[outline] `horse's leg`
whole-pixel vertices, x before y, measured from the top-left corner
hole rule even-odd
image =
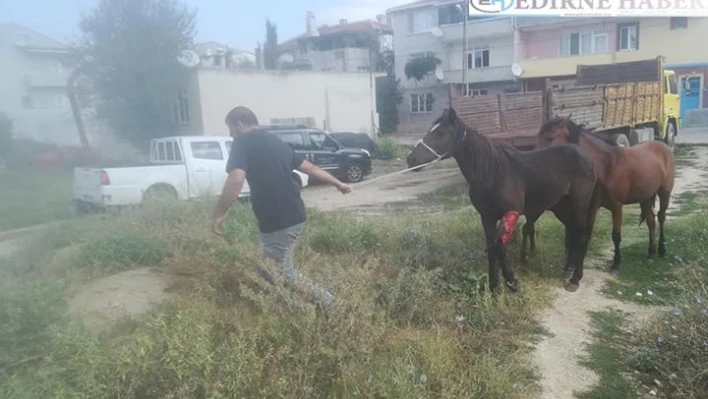
[[[660,209],[658,215],[660,234],[659,241],[659,245],[658,252],[661,257],[665,256],[666,252],[666,243],[664,227],[666,219],[666,215],[668,207],[669,207],[671,192],[663,189],[660,189],[658,193],[659,198],[660,202]]]
[[[656,254],[656,239],[655,235],[656,229],[656,218],[652,208],[652,199],[640,202],[640,204],[642,213],[646,222],[649,232],[649,236],[648,257],[653,258]]]
[[[497,235],[497,221],[490,218],[486,218],[482,217],[482,222],[486,238],[486,242],[488,259],[488,280],[489,288],[492,293],[494,293],[498,290],[499,278],[499,270],[496,264],[498,251]]]
[[[528,259],[526,248],[527,246],[527,240],[530,244],[530,255],[531,257],[535,256],[535,223],[541,215],[536,216],[532,216],[526,215],[526,222],[522,229],[522,235],[521,260],[524,264],[527,263]]]
[[[621,203],[614,203],[611,209],[613,224],[612,237],[614,245],[614,256],[613,263],[611,269],[611,273],[615,274],[619,273],[619,267],[622,260],[620,250],[622,223],[623,216],[622,213],[623,212]]]
[[[579,288],[579,284],[584,274],[584,260],[587,253],[591,228],[594,217],[594,209],[590,199],[586,199],[587,203],[582,206],[576,206],[573,211],[572,218],[569,229],[572,233],[573,240],[570,252],[567,259],[567,264],[566,268],[572,268],[572,275],[565,287],[568,292],[575,292]]]
[[[518,291],[518,282],[515,277],[512,269],[506,261],[505,252],[506,245],[510,241],[519,217],[519,212],[515,211],[509,211],[504,214],[499,228],[498,249],[499,262],[507,287],[513,292]]]

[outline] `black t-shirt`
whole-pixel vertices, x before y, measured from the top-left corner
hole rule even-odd
[[[237,135],[234,139],[226,169],[227,174],[236,169],[244,169],[251,192],[251,201],[254,212],[259,224],[259,230],[263,233],[269,233],[287,228],[306,221],[307,217],[304,204],[300,196],[301,186],[294,176],[292,170],[299,168],[304,160],[302,156],[298,155],[287,145],[274,135],[265,131],[257,129],[249,132]]]

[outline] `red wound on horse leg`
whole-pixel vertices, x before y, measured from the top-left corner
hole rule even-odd
[[[499,236],[502,244],[507,244],[510,240],[516,226],[518,219],[520,215],[518,211],[509,211],[504,214],[499,227]]]

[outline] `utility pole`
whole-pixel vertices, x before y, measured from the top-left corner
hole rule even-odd
[[[465,4],[463,8],[463,46],[462,67],[463,95],[469,95],[469,91],[467,74],[468,64],[468,32],[467,34],[469,12],[470,8],[470,0],[465,0]]]

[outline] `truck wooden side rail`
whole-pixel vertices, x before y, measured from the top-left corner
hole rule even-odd
[[[544,122],[555,117],[571,117],[573,121],[608,137],[619,145],[628,146],[641,142],[657,139],[663,140],[672,145],[679,126],[680,104],[674,72],[663,69],[661,56],[650,60],[603,65],[577,66],[576,86],[550,88],[544,91],[473,97],[451,96],[451,104],[465,122],[493,140],[500,140],[521,148],[533,148],[536,144],[536,134]]]
[[[520,148],[533,148],[536,144],[536,135],[542,124],[545,116],[544,97],[544,92],[530,92],[526,93],[502,94],[495,95],[474,97],[458,96],[452,96],[451,103],[460,118],[466,123],[491,139],[497,141],[503,141]]]

